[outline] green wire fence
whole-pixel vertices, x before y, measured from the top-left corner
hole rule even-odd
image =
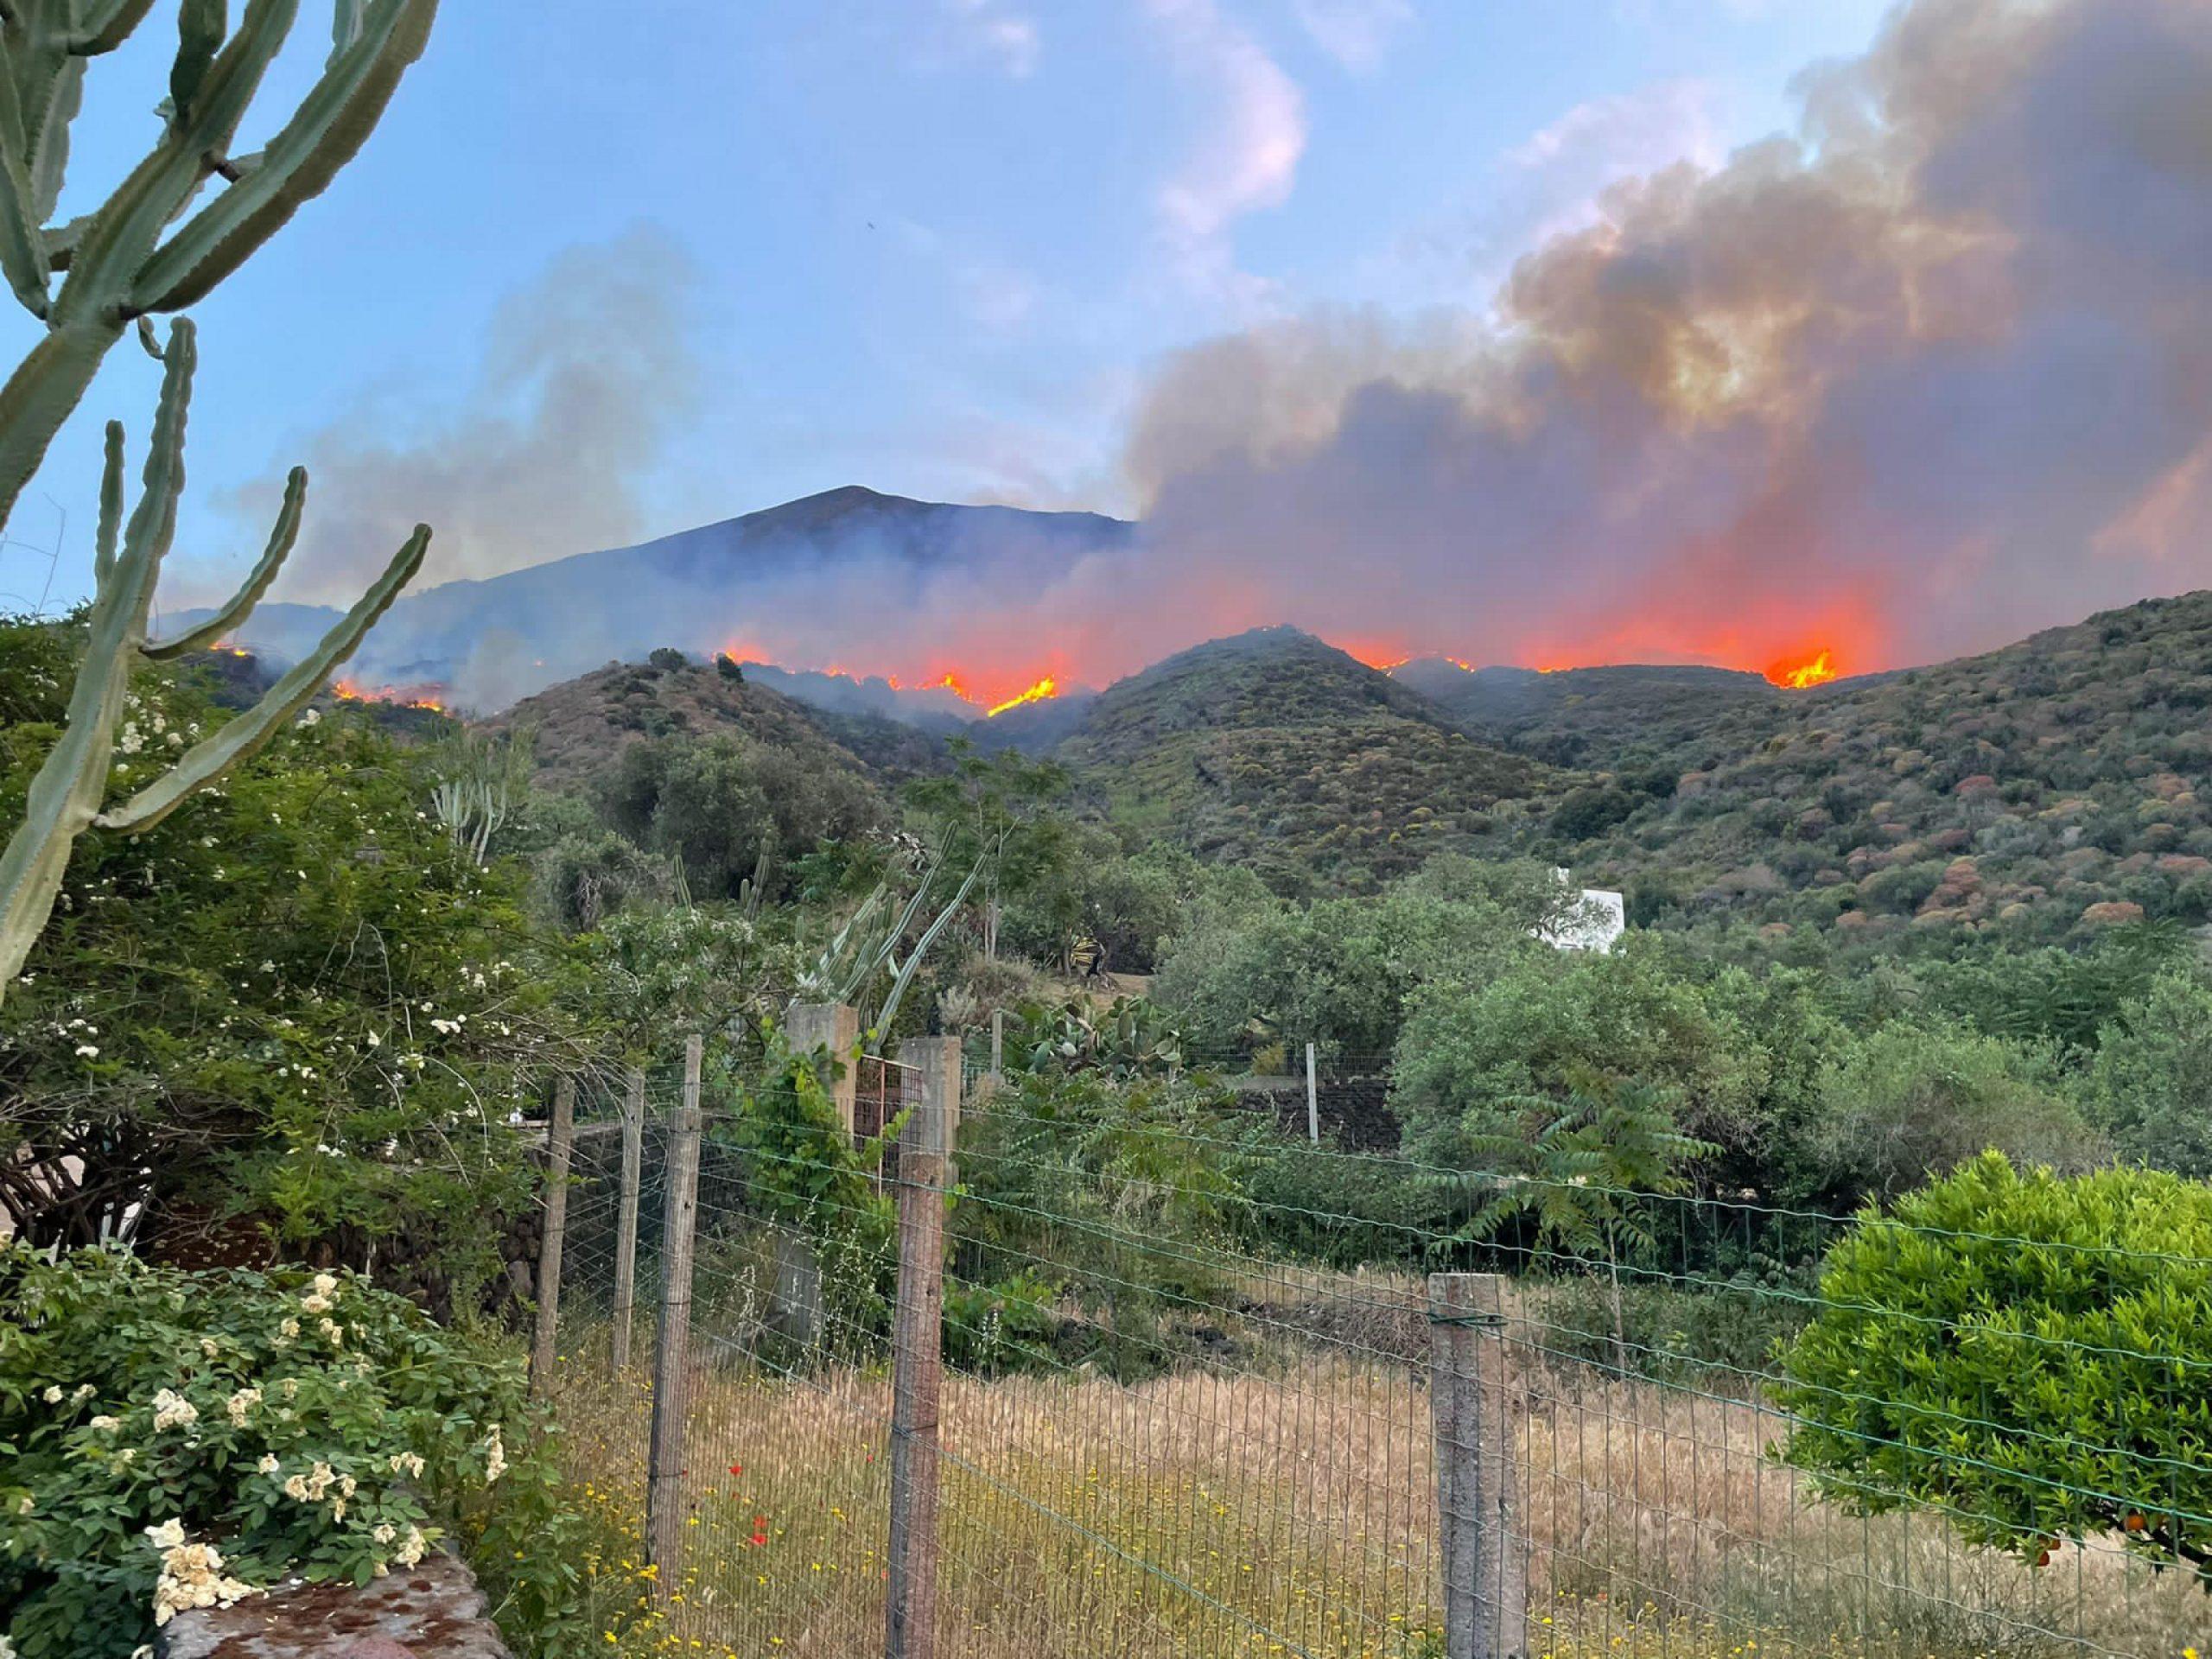
[[[592,1642],[607,1653],[1116,1655],[1842,1656],[2175,1656],[2212,1645],[2205,1558],[2212,1545],[2212,1254],[2140,1249],[2132,1239],[1820,1215],[1731,1195],[1622,1192],[1569,1179],[1556,1205],[1507,1205],[1531,1179],[1343,1148],[1231,1094],[1103,1081],[1085,1093],[962,1067],[945,1166],[912,1138],[928,1071],[862,1058],[811,1094],[766,1066],[708,1067],[688,1282],[671,1281],[670,1183],[686,1085],[676,1072],[585,1092],[569,1163],[554,1394],[574,1496],[591,1517]],[[654,1468],[654,1407],[682,1368],[681,1461]],[[931,1343],[899,1346],[899,1313],[942,1298]],[[925,1345],[937,1350],[932,1401],[915,1414]],[[1900,1263],[1897,1294],[1849,1265]],[[914,1226],[933,1207],[944,1225],[918,1261]],[[2008,1311],[2005,1286],[2039,1296],[2034,1318]]]

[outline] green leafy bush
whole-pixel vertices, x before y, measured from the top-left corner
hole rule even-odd
[[[744,1249],[775,1253],[778,1230],[802,1245],[820,1282],[823,1329],[818,1339],[856,1359],[870,1355],[889,1331],[897,1269],[895,1201],[877,1185],[876,1175],[897,1124],[887,1125],[885,1136],[858,1141],[845,1129],[830,1090],[829,1067],[853,1064],[851,1057],[790,1052],[772,1037],[768,1065],[757,1081],[731,1077],[727,1088],[735,1109],[710,1131],[710,1144],[734,1156],[738,1188],[726,1203],[703,1206],[720,1215]]]
[[[1809,1316],[1795,1275],[1773,1266],[1764,1272],[1746,1271],[1708,1289],[1690,1290],[1657,1282],[1624,1286],[1618,1304],[1627,1369],[1637,1376],[1714,1395],[1749,1394],[1772,1369],[1777,1349],[1801,1329]],[[1534,1335],[1545,1357],[1599,1368],[1618,1363],[1613,1297],[1605,1279],[1586,1275],[1563,1278],[1542,1289],[1534,1300]]]
[[[2212,989],[2198,969],[2177,967],[2161,976],[2140,995],[2125,1002],[2102,1033],[2089,1073],[2088,1110],[2124,1156],[2200,1179],[2212,1176]]]
[[[1887,1217],[1871,1209],[1829,1254],[1819,1283],[1823,1308],[1786,1352],[1778,1402],[1798,1419],[1786,1453],[1831,1496],[1870,1514],[1919,1505],[1941,1507],[1967,1539],[2041,1561],[2055,1541],[2113,1535],[2165,1561],[2212,1567],[2212,1187],[2161,1173],[2113,1168],[2070,1179],[2042,1169],[2023,1172],[1993,1152],[1897,1203]]]
[[[944,1362],[957,1370],[974,1375],[992,1376],[1052,1369],[1056,1363],[1054,1344],[1065,1323],[1054,1309],[1058,1287],[1050,1278],[1036,1272],[1020,1272],[995,1284],[973,1285],[954,1279],[945,1283],[942,1320]]]
[[[392,1260],[395,1242],[435,1268],[432,1300],[461,1304],[499,1271],[494,1236],[531,1192],[525,1159],[505,1120],[533,1102],[575,1028],[556,999],[568,975],[557,949],[538,949],[524,915],[521,871],[501,862],[481,869],[429,811],[436,776],[423,751],[395,745],[360,712],[310,711],[252,762],[141,835],[88,835],[78,845],[54,916],[0,1012],[0,1195],[32,1243],[68,1249],[100,1243],[131,1217],[141,1251],[188,1261],[242,1216],[270,1230],[296,1256],[326,1247],[340,1261]],[[67,679],[48,666],[58,631],[0,625],[0,823],[20,817],[28,780],[55,738]],[[152,673],[135,683],[119,743],[117,788],[141,783],[223,717],[187,684]]]
[[[179,1610],[228,1602],[287,1576],[365,1583],[450,1537],[478,1560],[493,1600],[515,1630],[548,1638],[562,1630],[575,1583],[520,1367],[437,1326],[412,1305],[351,1275],[232,1271],[185,1274],[92,1250],[48,1262],[16,1247],[0,1255],[0,1445],[11,1453],[0,1477],[0,1601],[6,1635],[24,1659],[124,1659]]]
[[[1819,1077],[1815,1093],[1816,1109],[1794,1138],[1796,1173],[1802,1186],[1837,1208],[1904,1191],[1992,1147],[2028,1164],[2080,1171],[2101,1160],[2105,1151],[2100,1137],[2083,1122],[2070,1097],[2068,1084],[2044,1049],[1988,1036],[1942,1019],[1891,1020],[1849,1042]]]
[[[1237,1135],[1253,1121],[1230,1111],[1218,1090],[1189,1079],[1112,1079],[1100,1072],[1026,1074],[963,1113],[957,1153],[961,1194],[950,1217],[952,1271],[970,1283],[1017,1283],[1031,1274],[1057,1281],[1068,1305],[1097,1316],[1096,1360],[1122,1377],[1155,1369],[1175,1346],[1176,1327],[1230,1294],[1220,1272],[1221,1249],[1246,1217],[1242,1175],[1248,1161]]]

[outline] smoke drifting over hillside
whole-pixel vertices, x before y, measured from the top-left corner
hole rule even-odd
[[[687,308],[698,277],[684,251],[663,232],[640,229],[607,245],[570,249],[498,308],[477,351],[482,365],[456,410],[426,421],[412,410],[391,410],[391,419],[362,420],[357,411],[313,433],[300,456],[311,473],[309,510],[300,555],[280,592],[346,605],[382,569],[416,521],[430,522],[435,535],[423,583],[489,576],[586,548],[622,543],[641,530],[637,486],[696,404],[696,378],[686,346]],[[238,505],[248,524],[265,526],[281,489],[281,476],[242,493]],[[410,428],[397,441],[367,435]]]
[[[1335,637],[1502,661],[1702,658],[1754,668],[1803,646],[1831,645],[1853,671],[1981,648],[2102,605],[2212,582],[2212,8],[2197,0],[1925,0],[1902,11],[1864,59],[1805,74],[1803,137],[1750,147],[1711,174],[1680,167],[1613,190],[1600,223],[1523,258],[1499,302],[1503,326],[1419,340],[1378,325],[1321,319],[1200,347],[1155,386],[1129,451],[1149,499],[1156,589],[1204,572],[1201,593],[1274,589],[1279,613]]]
[[[1847,673],[1980,649],[2107,604],[2212,584],[2212,10],[2203,0],[1920,0],[1900,10],[1864,56],[1803,73],[1800,131],[1742,149],[1713,170],[1687,162],[1611,188],[1593,226],[1530,251],[1497,296],[1471,293],[1465,315],[1408,325],[1366,315],[1315,315],[1211,341],[1170,365],[1152,386],[1128,442],[1127,464],[1148,506],[1136,544],[1020,561],[1002,545],[983,576],[956,560],[918,569],[855,557],[744,586],[722,578],[653,596],[673,644],[920,679],[957,671],[999,696],[1043,676],[1096,685],[1197,640],[1262,623],[1291,621],[1376,660],[1421,652],[1529,664],[1688,658],[1755,668],[1828,648]],[[452,493],[379,477],[377,495],[437,520],[449,498],[463,518],[543,518],[533,490],[477,495],[494,468],[454,468],[443,447],[410,461]],[[588,545],[567,516],[561,546]]]

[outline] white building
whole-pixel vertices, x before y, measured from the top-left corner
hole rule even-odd
[[[1607,954],[1626,929],[1624,896],[1618,891],[1580,888],[1579,898],[1557,923],[1537,929],[1535,936],[1556,949],[1592,950]],[[1570,871],[1558,868],[1554,874],[1562,887],[1573,887]]]

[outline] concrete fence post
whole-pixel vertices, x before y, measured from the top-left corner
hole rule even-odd
[[[907,1122],[901,1136],[897,1191],[899,1259],[893,1324],[893,1390],[890,1447],[890,1503],[886,1659],[934,1659],[936,1586],[938,1560],[938,1446],[945,1201],[950,1151],[957,1119],[962,1055],[958,1038],[907,1039],[899,1048],[900,1063],[912,1068],[906,1083]]]
[[[842,1004],[818,1004],[793,1001],[786,1011],[786,1035],[791,1049],[799,1052],[826,1046],[834,1062],[827,1082],[838,1114],[849,1137],[856,1128],[857,1071],[853,1060],[859,1039],[858,1009]]]
[[[622,1109],[622,1152],[615,1249],[612,1340],[612,1367],[618,1374],[630,1364],[634,1313],[637,1236],[639,1218],[645,1078],[642,1067],[633,1065],[627,1070]]]
[[[702,1121],[702,1039],[696,1035],[687,1039],[683,1101],[671,1124],[664,1230],[662,1296],[655,1357],[648,1480],[646,1543],[649,1560],[656,1569],[655,1596],[664,1604],[679,1585],[684,1525],[685,1415],[688,1408],[689,1333]]]
[[[1526,1659],[1527,1559],[1516,1511],[1512,1429],[1508,1414],[1501,1278],[1496,1274],[1440,1273],[1428,1278],[1432,1404],[1445,1597],[1445,1659]]]
[[[1321,1140],[1318,1097],[1318,1079],[1316,1045],[1309,1041],[1305,1047],[1306,1103],[1310,1141],[1318,1146]]]
[[[551,1389],[556,1365],[557,1324],[569,1181],[574,1144],[575,1081],[565,1073],[556,1079],[548,1147],[543,1227],[536,1284],[537,1298],[536,1323],[530,1368],[530,1381],[532,1394],[542,1400]]]

